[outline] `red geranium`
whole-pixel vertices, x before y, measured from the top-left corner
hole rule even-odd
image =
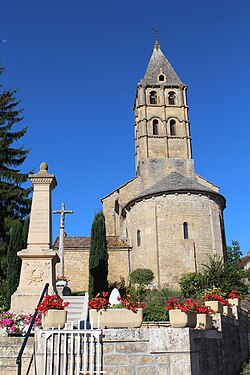
[[[93,298],[89,301],[88,305],[90,309],[97,309],[95,310],[107,309],[110,305],[108,298],[108,292],[102,292],[95,295],[97,296]],[[130,295],[125,295],[120,298],[119,296],[117,300],[123,302],[120,306],[132,311],[137,312],[138,308],[144,308],[145,306],[146,305],[138,301],[134,301],[131,297]],[[116,306],[114,305],[115,307],[119,307],[118,303]]]
[[[123,295],[120,299],[120,297],[116,298],[123,303],[122,304],[125,308],[134,312],[137,312],[138,308],[145,308],[146,305],[145,304],[140,302],[141,301],[134,301],[131,297],[130,295]]]
[[[232,299],[236,298],[240,299],[240,295],[236,293],[238,292],[234,289],[233,291],[228,294],[228,298]]]
[[[89,301],[88,305],[90,309],[97,309],[95,310],[105,309],[110,306],[110,304],[108,300],[108,292],[101,292],[97,294],[96,297],[93,298]]]
[[[229,304],[227,300],[218,293],[218,290],[214,290],[214,292],[206,294],[204,298],[205,301],[217,301],[221,302],[221,304],[225,306],[229,306]]]
[[[206,306],[200,301],[195,301],[191,298],[184,301],[182,301],[178,300],[180,299],[175,298],[167,300],[166,306],[166,310],[172,310],[179,309],[183,312],[193,311],[197,313],[209,314],[214,312],[211,308]]]
[[[63,299],[56,295],[46,295],[43,299],[41,303],[39,305],[37,309],[43,313],[45,313],[49,310],[51,309],[64,310],[69,304],[69,302],[63,302]]]

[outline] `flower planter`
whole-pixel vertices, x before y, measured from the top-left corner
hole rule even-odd
[[[192,311],[186,312],[184,312],[179,309],[174,309],[176,310],[169,310],[169,315],[171,326],[175,328],[180,328],[189,327],[194,328],[196,325],[196,313]]]
[[[198,312],[197,317],[197,323],[195,328],[198,329],[212,329],[213,327],[213,323],[212,316],[208,314],[199,314]]]
[[[221,313],[222,315],[223,311],[223,305],[218,301],[205,301],[205,306],[207,306],[211,307],[211,309],[215,312]]]
[[[136,313],[130,310],[126,309],[118,308],[119,309],[114,309],[100,310],[98,311],[94,309],[90,309],[89,311],[90,323],[92,328],[138,328],[142,325],[143,312],[143,308],[138,308],[138,311]]]
[[[232,309],[230,306],[223,306],[223,315],[225,315],[232,318],[234,317]]]
[[[237,298],[229,298],[228,301],[230,304],[231,305],[240,307],[240,300]]]
[[[57,281],[56,284],[57,287],[64,287],[68,285],[68,282],[65,280],[59,280],[61,281]]]
[[[47,328],[53,328],[57,329],[59,328],[63,329],[65,325],[67,318],[67,311],[65,310],[50,309],[45,313],[42,314],[42,326],[44,329]]]

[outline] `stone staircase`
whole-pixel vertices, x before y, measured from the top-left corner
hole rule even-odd
[[[24,337],[15,337],[9,336],[11,337],[0,336],[0,375],[17,375],[17,370],[16,359],[24,339]],[[30,337],[27,343],[26,348],[23,354],[22,361],[22,374],[26,374],[26,371],[30,362],[33,352],[33,348],[34,338]],[[33,367],[30,368],[30,374],[34,373],[33,372]]]
[[[63,296],[64,302],[68,302],[70,303],[68,307],[67,308],[68,313],[67,316],[67,323],[69,323],[73,321],[76,322],[81,320],[83,312],[85,300],[85,296]]]

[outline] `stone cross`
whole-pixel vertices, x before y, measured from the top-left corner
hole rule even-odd
[[[55,214],[59,214],[61,215],[60,222],[60,227],[59,246],[60,265],[60,274],[63,275],[64,275],[64,235],[65,219],[65,215],[67,214],[71,214],[74,212],[71,210],[65,210],[65,203],[62,203],[61,210],[54,210],[53,213]]]

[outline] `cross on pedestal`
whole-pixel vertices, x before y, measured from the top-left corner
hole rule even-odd
[[[54,210],[53,213],[55,214],[59,214],[61,215],[60,222],[60,230],[59,243],[59,247],[60,265],[61,275],[64,275],[64,236],[65,218],[65,214],[71,214],[74,212],[71,210],[65,210],[65,205],[66,204],[62,203],[61,210]]]

